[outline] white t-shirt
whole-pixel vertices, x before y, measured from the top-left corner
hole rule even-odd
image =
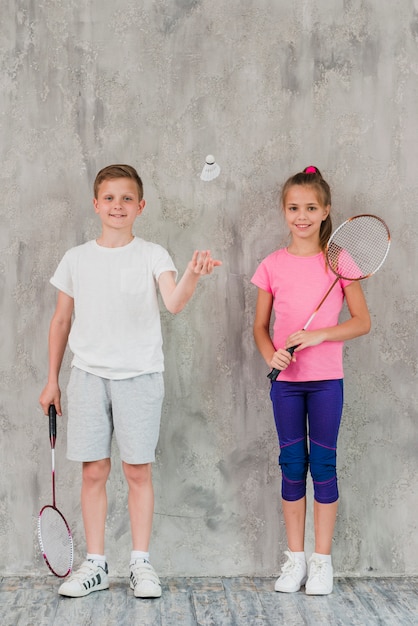
[[[167,251],[159,245],[135,237],[132,242],[123,247],[111,248],[100,246],[93,240],[69,250],[64,256],[50,282],[58,289],[74,299],[74,319],[69,337],[69,346],[74,355],[72,365],[91,373],[109,379],[124,379],[147,373],[164,371],[164,363],[159,306],[157,295],[157,283],[161,273],[167,271],[178,273]]]

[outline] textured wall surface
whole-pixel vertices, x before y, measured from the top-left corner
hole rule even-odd
[[[46,421],[37,402],[47,374],[47,333],[56,295],[48,280],[66,249],[96,236],[99,228],[91,203],[93,179],[99,168],[116,161],[136,165],[144,180],[147,208],[136,224],[137,234],[168,247],[181,273],[195,247],[209,247],[224,266],[199,284],[193,301],[177,318],[163,312],[166,361],[166,397],[155,472],[156,512],[151,550],[153,563],[162,575],[271,575],[277,571],[286,540],[280,510],[280,479],[266,368],[253,343],[252,329],[256,292],[249,280],[260,260],[287,240],[278,205],[279,186],[289,175],[314,162],[333,188],[334,224],[357,212],[378,212],[390,225],[393,241],[387,265],[364,286],[374,322],[371,334],[346,345],[346,400],[338,457],[341,500],[333,551],[336,572],[350,575],[418,574],[417,516],[417,322],[418,70],[418,0],[340,0],[229,0],[121,0],[117,3],[100,0],[1,0],[0,43],[0,216],[1,347],[0,358],[0,574],[45,573],[36,538],[36,521],[40,506],[50,500],[50,452]],[[125,486],[115,445],[110,485],[106,550],[112,574],[126,575],[130,544]],[[65,419],[59,422],[57,453],[57,500],[73,528],[78,561],[85,552],[79,503],[80,467],[65,460]],[[208,184],[198,179],[205,156],[212,151],[222,168],[221,177]],[[68,380],[69,354],[62,369],[62,389]],[[312,518],[308,519],[307,550],[312,550]]]

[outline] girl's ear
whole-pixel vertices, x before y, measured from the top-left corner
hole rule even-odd
[[[330,214],[331,206],[332,205],[328,205],[322,210],[324,211],[323,216],[323,220],[321,221],[325,221],[329,215]]]

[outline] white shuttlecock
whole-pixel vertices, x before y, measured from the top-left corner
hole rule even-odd
[[[204,181],[210,181],[214,179],[219,175],[221,170],[219,165],[215,161],[214,155],[207,155],[204,166],[200,176],[200,179]]]

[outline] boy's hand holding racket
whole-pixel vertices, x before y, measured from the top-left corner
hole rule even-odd
[[[40,396],[39,402],[43,410],[45,415],[49,415],[50,407],[54,405],[57,416],[62,416],[62,412],[60,403],[61,399],[61,391],[58,385],[59,384],[47,383]]]

